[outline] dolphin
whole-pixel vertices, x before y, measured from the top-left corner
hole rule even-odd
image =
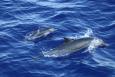
[[[25,38],[26,40],[31,41],[38,39],[38,38],[45,37],[55,31],[56,29],[49,27],[51,28],[40,29],[33,31],[26,35]]]
[[[55,48],[51,50],[46,52],[44,50],[43,55],[46,57],[59,57],[66,56],[70,54],[78,51],[82,49],[88,48],[91,42],[94,38],[90,37],[86,37],[77,39],[64,38],[64,42],[62,44]],[[99,46],[102,47],[106,47],[106,43],[105,45],[104,41],[102,41]]]

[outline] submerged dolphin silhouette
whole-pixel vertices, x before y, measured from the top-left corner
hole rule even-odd
[[[50,27],[50,28],[43,29],[39,29],[35,31],[30,32],[30,33],[25,36],[25,39],[29,41],[32,41],[39,38],[44,37],[45,37],[56,30],[56,29]]]
[[[64,43],[61,45],[60,45],[57,47],[51,50],[52,51],[43,52],[43,55],[46,57],[57,57],[66,56],[74,52],[76,52],[82,49],[89,47],[89,46],[91,42],[94,38],[90,37],[83,37],[85,38],[75,39],[64,38]],[[102,41],[99,46],[101,47],[105,47],[107,45]]]

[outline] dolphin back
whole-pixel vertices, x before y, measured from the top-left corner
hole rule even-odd
[[[94,38],[88,37],[87,38],[73,39],[75,40],[71,39],[73,40],[69,39],[67,39],[69,40],[65,42],[52,50],[47,52],[44,52],[44,56],[49,57],[57,57],[66,56],[74,52],[76,52],[80,50],[88,47],[93,39]]]

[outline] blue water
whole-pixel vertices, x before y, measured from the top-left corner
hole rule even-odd
[[[115,77],[115,23],[115,0],[0,0],[0,77]],[[79,55],[76,53],[69,55],[65,57],[57,58],[48,58],[41,55],[43,50],[48,50],[54,47],[60,43],[62,37],[71,37],[80,36],[86,33],[87,29],[93,30],[92,31],[94,36],[103,39],[107,44],[108,42],[109,46],[105,48],[97,48],[93,50],[92,49],[93,53],[87,53],[79,54]],[[26,34],[30,32],[39,28],[43,28],[46,27],[53,27],[59,30],[56,31],[42,40],[34,42],[25,42],[24,38]]]

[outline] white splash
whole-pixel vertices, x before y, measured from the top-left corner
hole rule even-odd
[[[70,39],[77,39],[86,37],[90,37],[94,35],[92,29],[88,28],[87,29],[87,30],[81,34],[78,35],[76,34],[72,36],[69,36]]]
[[[95,38],[93,39],[90,44],[88,48],[85,52],[87,51],[90,52],[94,52],[96,50],[94,49],[100,46],[100,45],[104,43],[104,41],[103,40],[96,37],[93,36],[95,35],[94,34],[92,30],[93,29],[88,28],[84,35],[80,37],[93,37]]]
[[[90,45],[87,50],[90,52],[92,52],[92,50],[93,50],[99,46],[103,43],[103,40],[96,37],[95,36],[94,41],[93,39]]]
[[[86,32],[82,37],[89,37],[93,35],[93,33],[92,29],[88,28]]]

